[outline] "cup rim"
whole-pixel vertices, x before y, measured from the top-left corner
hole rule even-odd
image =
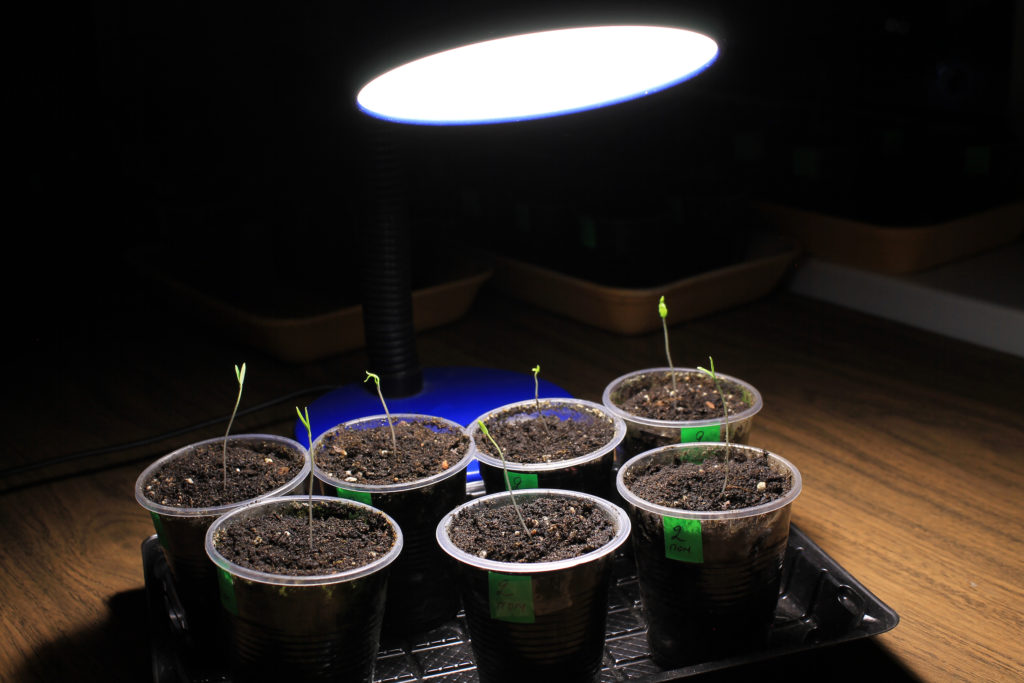
[[[404,544],[404,538],[400,528],[393,518],[383,511],[361,502],[328,496],[313,496],[313,501],[336,505],[363,508],[384,517],[391,526],[395,534],[395,542],[389,551],[372,562],[340,572],[316,575],[298,575],[276,574],[255,570],[228,560],[216,548],[213,537],[217,531],[234,517],[259,507],[268,507],[274,505],[290,504],[296,502],[307,503],[310,496],[300,495],[292,495],[263,499],[238,508],[218,517],[208,529],[205,536],[205,551],[210,560],[218,567],[237,577],[257,583],[281,586],[308,587],[321,586],[355,580],[376,572],[390,564],[399,556]]]
[[[539,488],[519,490],[515,495],[530,498],[549,496],[583,499],[593,502],[604,510],[616,528],[615,537],[602,547],[574,558],[545,562],[514,563],[491,560],[468,553],[455,545],[448,536],[448,529],[457,514],[468,507],[481,505],[489,501],[509,496],[507,491],[484,495],[463,503],[446,514],[437,525],[435,535],[442,550],[456,561],[479,569],[507,574],[524,574],[535,575],[568,569],[597,560],[613,553],[629,538],[631,527],[629,516],[622,508],[600,497],[581,492],[561,489]]]
[[[204,517],[216,517],[226,512],[259,500],[281,495],[310,475],[310,458],[307,449],[294,439],[277,435],[253,433],[230,435],[228,441],[247,440],[269,440],[290,447],[303,456],[303,464],[299,473],[283,485],[259,495],[233,503],[204,507],[186,507],[165,505],[154,501],[145,496],[144,491],[145,484],[162,465],[173,459],[182,457],[198,447],[213,443],[223,442],[224,437],[216,437],[188,444],[177,449],[159,458],[148,466],[136,479],[135,496],[138,503],[147,510],[165,517],[193,518]]]
[[[611,440],[594,451],[569,459],[540,463],[527,463],[508,460],[509,469],[518,472],[544,472],[569,468],[601,458],[619,446],[625,437],[627,430],[625,421],[616,414],[610,411],[606,406],[582,399],[570,398],[540,398],[541,403],[556,404],[573,404],[594,410],[611,419],[614,427],[614,433]],[[536,402],[531,399],[503,405],[487,412],[474,419],[467,429],[475,456],[481,462],[498,469],[504,469],[501,459],[484,452],[477,445],[477,437],[480,433],[478,422],[500,412],[514,410],[522,406],[532,405]]]
[[[426,487],[462,473],[468,466],[475,455],[471,437],[462,458],[446,470],[412,481],[387,484],[375,484],[348,482],[337,479],[325,473],[318,466],[314,470],[314,475],[325,484],[351,491],[382,494],[402,492]],[[324,439],[338,430],[360,423],[378,421],[387,424],[387,415],[381,414],[358,418],[341,423],[324,432],[313,441],[311,452],[311,462],[320,448]],[[396,422],[400,419],[411,421],[424,421],[428,420],[441,423],[470,437],[465,427],[449,419],[440,417],[415,413],[397,413],[391,415],[391,419]]]
[[[728,446],[725,442],[700,442],[671,444],[643,452],[635,456],[622,465],[616,475],[616,489],[625,501],[635,507],[656,515],[685,519],[710,520],[726,520],[752,517],[772,512],[790,505],[798,496],[802,489],[802,477],[797,467],[785,458],[765,449],[754,446],[741,444],[728,444],[730,448],[759,453],[766,453],[789,470],[792,477],[790,490],[783,496],[775,500],[755,506],[723,511],[697,511],[671,507],[653,503],[634,494],[625,484],[624,478],[628,471],[640,463],[667,452],[678,450],[707,450],[711,448]]]
[[[725,420],[721,417],[708,418],[699,420],[662,420],[635,415],[624,410],[613,402],[611,396],[613,391],[630,379],[646,374],[677,372],[678,373],[699,373],[699,369],[682,367],[673,368],[665,367],[656,367],[629,372],[611,381],[605,388],[602,395],[602,404],[625,421],[652,427],[672,428],[701,427],[724,424]],[[763,399],[756,387],[742,379],[722,373],[716,373],[717,377],[737,384],[750,393],[753,399],[751,405],[744,410],[729,416],[729,423],[745,421],[753,417],[763,408]]]

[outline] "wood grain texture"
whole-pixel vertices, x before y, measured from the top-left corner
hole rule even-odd
[[[902,618],[895,630],[867,642],[828,650],[834,671],[819,654],[784,658],[797,680],[841,679],[1020,680],[1024,668],[1024,390],[1024,361],[819,303],[777,293],[768,299],[670,329],[673,358],[681,366],[703,365],[711,354],[718,370],[749,380],[762,392],[766,405],[755,421],[752,442],[789,458],[803,472],[804,490],[794,506],[794,522]],[[133,501],[133,482],[146,464],[176,446],[221,434],[234,399],[233,363],[249,363],[243,408],[303,389],[360,381],[367,361],[361,350],[311,364],[289,365],[195,329],[151,306],[127,311],[111,329],[92,329],[94,345],[69,337],[7,359],[9,428],[0,463],[3,468],[108,444],[127,442],[221,415],[225,422],[134,448],[0,479],[0,680],[81,680],[136,681],[149,679],[140,544],[153,530],[147,514]],[[486,365],[524,372],[526,398],[533,392],[528,369],[540,362],[545,377],[582,398],[599,401],[605,384],[627,371],[664,364],[661,333],[626,338],[579,325],[486,291],[465,319],[419,336],[419,352],[423,365]],[[290,434],[297,399],[243,417],[234,430]]]

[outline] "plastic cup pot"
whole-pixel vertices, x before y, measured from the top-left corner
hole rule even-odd
[[[386,633],[407,634],[422,631],[454,618],[460,606],[449,563],[434,541],[434,531],[437,524],[446,513],[466,499],[466,470],[473,457],[471,445],[467,435],[464,452],[443,471],[414,481],[388,484],[368,484],[346,481],[346,477],[328,473],[322,468],[321,455],[342,439],[345,431],[388,427],[387,416],[379,415],[349,421],[322,434],[313,444],[312,451],[316,464],[315,473],[323,493],[366,503],[383,511],[395,519],[402,528],[405,539],[404,550],[392,569],[384,627]],[[433,430],[463,435],[467,432],[460,424],[442,418],[413,414],[396,414],[391,416],[393,423],[405,422],[426,425]]]
[[[522,462],[516,460],[516,453],[499,442],[508,465],[509,484],[513,490],[540,488],[550,488],[580,491],[605,498],[609,498],[613,485],[613,466],[617,450],[626,434],[626,426],[622,419],[603,406],[589,401],[569,398],[539,399],[540,415],[557,417],[561,421],[573,421],[583,426],[603,423],[611,427],[612,435],[608,441],[592,451],[569,459],[546,462]],[[468,427],[480,465],[481,478],[488,493],[495,493],[506,490],[505,471],[500,457],[484,452],[485,447],[493,451],[493,446],[479,428],[478,420],[482,420],[493,434],[495,423],[510,426],[527,422],[538,416],[535,399],[504,405],[481,416]]]
[[[144,470],[136,480],[135,497],[139,504],[149,512],[173,578],[174,589],[185,612],[186,631],[199,651],[214,648],[219,637],[220,610],[217,606],[218,585],[216,573],[210,563],[205,551],[205,535],[214,520],[226,513],[260,499],[285,495],[294,491],[309,479],[310,471],[309,457],[306,449],[299,443],[286,437],[260,434],[244,434],[230,437],[229,444],[247,444],[259,452],[259,444],[266,443],[288,450],[302,465],[287,483],[254,497],[226,504],[208,507],[178,507],[155,502],[146,496],[147,486],[161,468],[172,461],[189,458],[197,448],[224,443],[222,437],[205,440],[183,447],[157,460]]]
[[[449,535],[453,520],[464,509],[475,506],[511,504],[508,493],[486,495],[468,502],[448,514],[437,526],[436,539],[441,548],[454,559],[472,647],[480,680],[484,682],[546,680],[584,681],[594,679],[601,666],[604,645],[608,590],[614,554],[630,534],[630,520],[621,508],[596,496],[564,490],[536,489],[515,493],[519,505],[538,497],[556,497],[591,501],[606,513],[614,528],[613,539],[596,550],[571,559],[546,562],[518,563],[489,560],[462,550],[454,544]]]
[[[620,376],[607,385],[603,393],[602,402],[611,412],[624,420],[627,427],[627,433],[621,448],[622,460],[626,460],[638,454],[658,447],[676,443],[725,441],[725,419],[720,416],[707,419],[683,420],[671,420],[648,418],[628,412],[623,403],[644,389],[652,380],[663,376],[668,377],[673,370],[667,367],[639,370]],[[754,386],[738,378],[718,373],[719,380],[725,385],[732,384],[739,387],[745,408],[736,412],[730,412],[728,422],[729,442],[743,444],[748,442],[755,415],[761,410],[763,403],[761,395]],[[692,368],[674,368],[677,378],[689,374],[703,375],[699,370]]]
[[[312,497],[318,514],[337,515],[347,519],[376,516],[392,528],[394,542],[390,549],[368,564],[315,575],[279,574],[256,570],[226,559],[217,548],[221,532],[231,526],[251,524],[262,516],[293,515],[306,519],[309,497],[299,495],[265,500],[235,510],[214,521],[204,538],[208,562],[220,581],[220,603],[227,618],[227,651],[232,681],[333,681],[365,683],[372,680],[383,616],[389,569],[402,550],[403,536],[396,521],[375,508],[359,502],[323,496]]]
[[[631,458],[618,472],[616,483],[633,523],[633,546],[642,603],[648,624],[648,638],[653,658],[664,667],[671,668],[737,655],[765,645],[779,596],[782,567],[788,541],[791,505],[801,491],[801,476],[796,467],[778,455],[749,446],[732,445],[732,451],[748,458],[767,457],[773,473],[789,481],[789,488],[781,498],[757,506],[719,511],[693,511],[656,504],[639,497],[630,488],[639,473],[681,462],[703,462],[711,450],[724,449],[725,443],[711,444],[679,444],[655,449]]]

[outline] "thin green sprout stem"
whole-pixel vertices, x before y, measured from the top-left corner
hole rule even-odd
[[[380,387],[380,377],[373,373],[366,371],[367,376],[364,380],[364,384],[367,380],[373,379],[375,383],[377,392],[384,409],[388,424],[390,429],[393,446],[393,453],[397,456],[397,441],[393,423]]]
[[[676,374],[674,371],[674,366],[672,362],[669,345],[669,336],[667,326],[667,316],[668,312],[664,300],[664,296],[661,296],[659,303],[659,315],[661,319],[664,334],[665,348],[667,360],[670,368],[670,374],[672,381],[673,393],[677,392]]]
[[[238,410],[242,393],[246,369],[246,364],[243,362],[240,369],[238,365],[235,366],[236,377],[239,387],[235,405],[226,430],[223,443],[222,463],[223,473],[223,486],[226,491],[228,480],[226,458],[227,442],[230,431]]]
[[[482,432],[490,441],[494,446],[498,453],[503,465],[506,487],[517,515],[522,525],[528,541],[530,533],[512,490],[506,461],[501,449],[490,434],[486,426],[479,418],[477,422]]]
[[[313,553],[314,546],[313,541],[313,489],[315,466],[314,455],[311,431],[311,425],[307,406],[305,409],[305,415],[296,405],[296,410],[300,420],[306,428],[309,447],[309,452],[311,460],[308,507],[309,513],[309,536],[310,552]]]
[[[731,452],[729,425],[729,415],[727,402],[720,382],[714,368],[713,358],[709,356],[710,371],[698,365],[698,369],[711,377],[715,385],[722,403],[724,412],[725,440],[727,446],[726,453],[726,461],[725,476],[721,493],[723,495],[728,483],[729,469],[729,459]]]
[[[539,400],[539,382],[538,377],[540,370],[539,364],[532,369],[535,386],[535,405],[538,417],[546,433],[549,431],[547,424],[541,411]]]

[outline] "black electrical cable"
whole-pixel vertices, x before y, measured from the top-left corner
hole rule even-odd
[[[73,453],[6,469],[0,471],[0,478],[24,473],[58,465],[156,443],[218,423],[227,421],[228,417],[211,418],[211,419],[161,434],[130,442]],[[280,404],[300,396],[312,393],[326,393],[337,388],[337,386],[320,386],[297,391],[240,411],[236,417],[248,415]]]

